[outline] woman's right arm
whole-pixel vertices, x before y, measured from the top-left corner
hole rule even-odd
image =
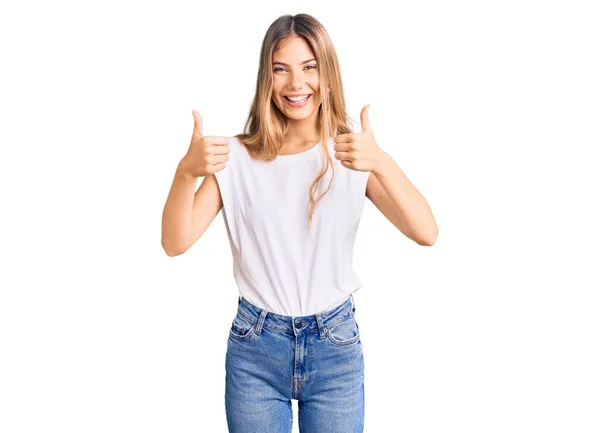
[[[170,192],[163,211],[162,222],[162,235],[161,244],[168,256],[177,256],[188,250],[202,235],[217,215],[222,206],[222,200],[219,188],[214,174],[209,174],[205,176],[198,190],[194,193],[197,183],[197,178],[186,173],[181,162],[176,171]]]
[[[228,137],[205,137],[202,133],[202,119],[199,113],[194,110],[194,130],[191,143],[188,152],[178,165],[170,191],[162,214],[162,231],[161,244],[168,256],[176,256],[185,252],[198,240],[214,219],[223,205],[220,190],[214,173],[225,168],[230,150]],[[200,186],[195,193],[198,177],[204,177]]]

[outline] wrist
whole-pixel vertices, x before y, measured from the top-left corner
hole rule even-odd
[[[190,180],[194,178],[194,176],[190,174],[188,170],[187,165],[185,158],[180,161],[176,170],[176,175],[187,180]]]
[[[381,153],[378,159],[376,166],[372,171],[375,174],[381,173],[389,163],[392,159],[389,154],[383,151],[381,151]]]

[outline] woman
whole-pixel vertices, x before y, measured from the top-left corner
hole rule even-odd
[[[261,50],[256,93],[243,134],[232,137],[203,136],[201,115],[193,110],[195,125],[189,150],[179,165],[163,216],[163,247],[169,256],[183,253],[201,236],[222,207],[232,252],[235,279],[239,289],[238,308],[229,332],[226,358],[225,403],[229,432],[290,432],[293,423],[291,399],[298,399],[300,432],[363,432],[364,415],[364,360],[352,294],[362,286],[352,268],[353,245],[366,196],[403,233],[423,245],[433,245],[438,230],[428,205],[389,156],[376,145],[365,106],[361,114],[362,132],[353,133],[347,122],[340,70],[334,46],[322,25],[308,14],[280,16],[267,30]],[[196,194],[193,190],[200,175],[205,177]]]

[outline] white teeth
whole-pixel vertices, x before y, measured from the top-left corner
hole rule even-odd
[[[290,97],[286,96],[285,98],[291,101],[296,102],[302,102],[306,100],[309,96],[310,95],[305,95],[307,96],[299,97]]]

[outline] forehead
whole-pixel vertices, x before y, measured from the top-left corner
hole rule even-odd
[[[309,44],[301,37],[293,36],[295,37],[289,37],[282,41],[279,48],[273,52],[273,61],[277,61],[277,60],[285,62],[285,59],[292,59],[299,63],[299,62],[315,56]]]

